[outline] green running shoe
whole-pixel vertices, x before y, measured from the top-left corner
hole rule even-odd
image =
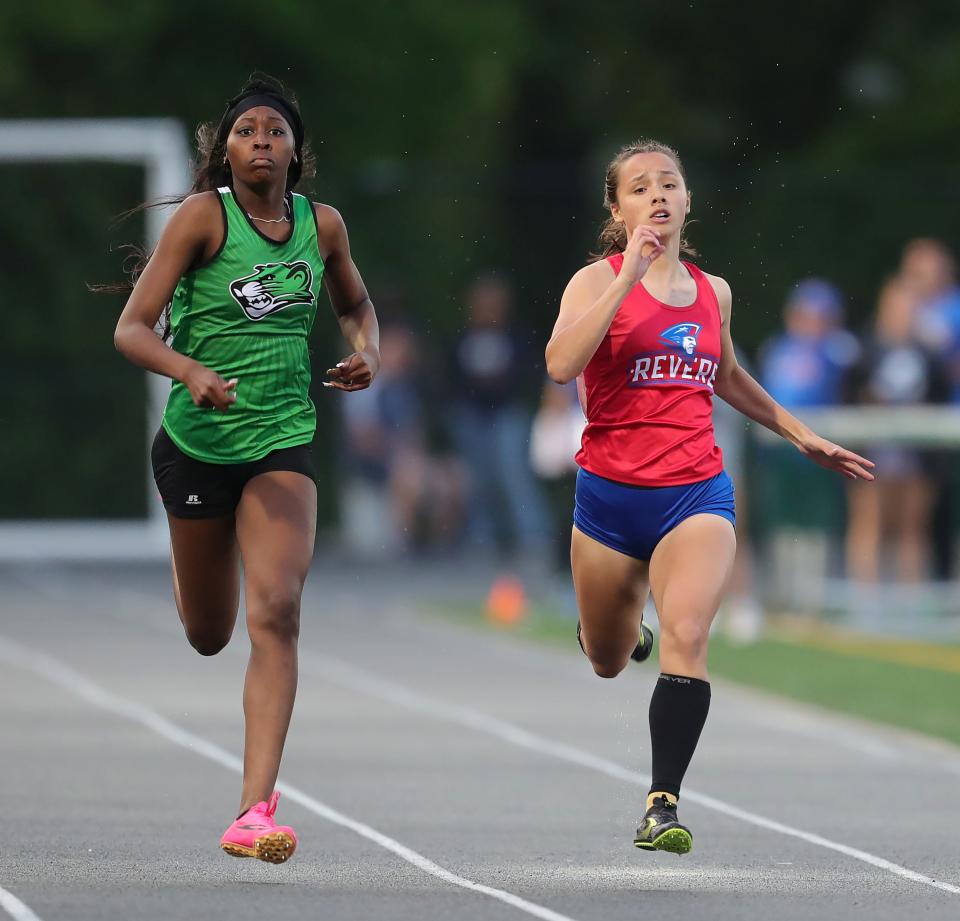
[[[654,798],[654,803],[647,811],[641,825],[637,830],[634,843],[637,848],[648,850],[661,850],[679,854],[688,853],[692,847],[692,833],[677,820],[677,806],[662,796]]]
[[[641,623],[641,633],[640,640],[630,657],[633,661],[642,662],[648,659],[653,649],[654,639],[653,631],[644,623]],[[582,651],[583,645],[581,637],[581,625],[578,620],[576,631],[577,639]]]

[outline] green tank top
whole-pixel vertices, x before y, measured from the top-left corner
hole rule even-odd
[[[319,253],[316,221],[311,202],[299,194],[287,195],[292,233],[287,242],[274,242],[261,233],[239,205],[231,188],[217,189],[225,223],[225,237],[219,252],[206,264],[184,274],[174,293],[171,310],[172,347],[220,374],[225,379],[237,378],[236,401],[226,412],[195,406],[186,385],[173,382],[162,423],[171,440],[186,454],[203,462],[231,464],[258,460],[274,450],[312,442],[317,418],[309,393],[311,375],[307,339],[313,326],[324,265]]]

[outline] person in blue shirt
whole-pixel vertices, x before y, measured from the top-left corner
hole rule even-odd
[[[835,286],[822,279],[809,278],[796,285],[789,295],[784,310],[784,331],[766,342],[760,353],[760,381],[774,399],[789,409],[835,405],[841,402],[846,374],[860,356],[856,337],[841,327],[843,313],[841,295]]]
[[[833,483],[807,467],[801,456],[778,445],[765,445],[758,451],[759,476],[755,484],[756,527],[762,533],[768,584],[774,592],[773,603],[787,603],[801,610],[818,608],[820,587],[830,567],[831,543],[842,539],[844,497],[841,484]],[[861,353],[857,339],[842,327],[843,313],[842,295],[832,283],[819,278],[806,278],[789,290],[783,312],[784,328],[763,346],[758,357],[759,381],[777,402],[793,412],[843,404],[848,375]]]
[[[949,249],[942,241],[931,238],[918,238],[912,240],[905,246],[898,275],[899,280],[914,292],[919,301],[916,323],[916,333],[919,341],[938,354],[947,366],[951,381],[951,402],[960,404],[960,286],[957,282],[955,260]]]
[[[922,237],[911,240],[905,245],[897,277],[919,300],[915,330],[918,341],[935,353],[944,364],[950,381],[950,402],[955,405],[960,404],[960,285],[957,280],[957,266],[955,257],[949,247],[939,239]],[[946,457],[942,455],[935,464],[935,492],[932,530],[934,571],[937,578],[948,579],[953,576],[956,542],[954,509],[960,478]]]

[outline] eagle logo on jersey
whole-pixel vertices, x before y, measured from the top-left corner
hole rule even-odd
[[[682,323],[671,326],[660,333],[660,340],[665,344],[670,345],[681,351],[691,358],[695,355],[697,344],[697,339],[702,328],[701,324],[689,323]]]
[[[251,274],[232,281],[229,286],[230,292],[250,321],[256,321],[292,305],[312,305],[314,301],[313,290],[313,270],[305,260],[291,263],[282,262],[256,265]]]

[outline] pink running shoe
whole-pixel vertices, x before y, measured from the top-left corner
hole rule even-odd
[[[236,819],[223,835],[220,845],[225,852],[236,857],[254,857],[260,860],[278,864],[287,861],[293,854],[297,845],[297,838],[291,827],[275,825],[274,818],[280,795],[276,790],[267,801],[256,804]]]

